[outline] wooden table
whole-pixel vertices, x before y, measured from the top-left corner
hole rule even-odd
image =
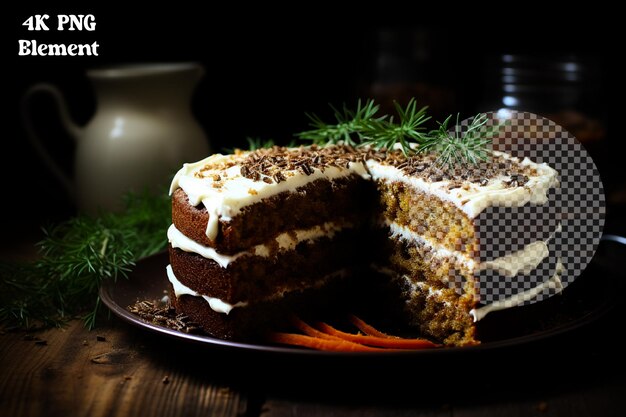
[[[32,333],[20,331],[3,332],[0,336],[0,416],[265,416],[626,416],[626,377],[623,345],[612,339],[611,335],[624,332],[624,305],[590,325],[544,341],[505,349],[471,352],[463,356],[443,355],[425,360],[418,357],[392,357],[379,360],[323,357],[297,358],[268,354],[253,354],[210,348],[149,333],[113,317],[93,332],[86,331],[80,321],[73,321],[65,328]]]
[[[318,356],[302,357],[234,351],[195,344],[138,329],[115,317],[105,320],[95,331],[87,331],[80,320],[71,321],[65,328],[33,332],[0,330],[0,417],[39,416],[261,416],[266,417],[299,416],[601,416],[626,416],[626,358],[624,346],[619,340],[626,329],[626,298],[598,320],[569,332],[536,342],[499,349],[468,351],[462,355],[392,356],[374,359],[354,357],[335,358]],[[33,257],[27,249],[6,255],[16,259]],[[617,252],[610,263],[618,266],[621,252]],[[624,293],[626,285],[624,278],[617,292]]]

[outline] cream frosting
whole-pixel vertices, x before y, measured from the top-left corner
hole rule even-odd
[[[248,153],[230,155],[216,154],[195,163],[187,163],[177,172],[170,186],[170,194],[179,187],[183,189],[188,196],[190,204],[195,206],[202,202],[207,209],[209,216],[206,232],[207,237],[212,240],[216,238],[218,231],[218,224],[220,220],[229,221],[239,213],[242,208],[282,192],[291,191],[319,179],[334,179],[356,174],[366,179],[370,177],[363,163],[359,162],[350,162],[347,167],[327,167],[323,170],[316,168],[312,168],[312,172],[309,176],[297,170],[291,170],[283,171],[285,181],[267,183],[263,181],[255,181],[241,175],[241,167],[237,164],[243,160]],[[204,169],[208,166],[216,166],[216,169]]]
[[[182,284],[176,277],[170,265],[169,264],[166,268],[168,279],[173,287],[176,297],[183,295],[200,296],[207,301],[211,309],[219,313],[229,314],[232,309],[238,307],[244,307],[249,304],[246,302],[239,302],[232,304],[226,302],[220,299],[203,295]]]
[[[386,219],[382,223],[390,229],[390,237],[397,238],[405,241],[414,242],[423,245],[430,250],[431,250],[434,257],[439,258],[454,259],[456,264],[471,272],[473,272],[476,268],[477,262],[469,256],[457,251],[452,251],[434,241],[427,238],[412,231],[408,227]]]
[[[473,318],[475,322],[482,320],[485,316],[491,312],[511,308],[517,306],[525,302],[535,298],[548,288],[554,288],[559,294],[564,288],[560,278],[565,270],[562,260],[558,259],[554,274],[547,280],[531,289],[521,292],[509,297],[470,311],[470,314]]]
[[[545,204],[548,200],[548,191],[558,185],[558,173],[546,164],[538,164],[526,158],[520,163],[518,159],[501,152],[494,151],[494,155],[518,162],[521,166],[533,168],[538,172],[536,176],[529,176],[528,182],[524,186],[512,187],[506,186],[505,181],[509,180],[510,176],[500,176],[490,179],[485,186],[474,183],[467,183],[467,187],[449,189],[450,180],[431,182],[420,177],[407,175],[399,168],[372,160],[367,160],[366,164],[372,179],[403,182],[427,194],[434,195],[442,200],[451,202],[471,218],[475,218],[487,207],[496,206],[518,207],[528,203],[537,204]]]
[[[235,308],[240,308],[248,306],[249,302],[245,301],[241,301],[234,304],[231,304],[220,299],[203,295],[186,286],[177,279],[172,269],[171,265],[167,265],[166,269],[169,282],[172,284],[174,291],[176,297],[187,295],[201,297],[206,300],[212,310],[219,313],[228,314]],[[348,273],[346,269],[340,269],[319,279],[307,288],[320,288],[332,279],[345,277]],[[266,301],[283,297],[285,293],[295,290],[294,288],[277,288],[276,293],[270,297],[259,301]]]
[[[205,246],[193,240],[186,236],[176,228],[174,224],[170,226],[167,233],[168,239],[172,247],[181,249],[181,250],[198,254],[219,264],[222,268],[226,268],[233,262],[241,257],[248,256],[269,257],[272,253],[271,248],[276,247],[281,251],[293,250],[298,244],[305,241],[310,242],[323,237],[332,238],[335,234],[341,230],[352,227],[352,224],[348,223],[338,224],[334,222],[328,222],[321,225],[317,225],[308,229],[302,229],[283,233],[279,235],[270,242],[257,245],[248,250],[231,255],[221,254],[211,247]]]
[[[560,223],[555,230],[545,241],[536,241],[526,245],[523,249],[490,261],[479,263],[459,252],[453,252],[416,234],[406,227],[386,220],[385,224],[390,228],[390,236],[405,240],[419,242],[432,250],[433,256],[449,259],[454,259],[476,273],[488,269],[496,270],[500,274],[508,278],[514,277],[520,274],[525,276],[531,273],[550,253],[547,245],[554,236],[563,229]],[[491,312],[511,308],[536,297],[549,287],[556,288],[557,292],[562,291],[563,287],[560,277],[565,270],[561,260],[559,259],[552,277],[535,287],[502,300],[470,311],[475,322],[480,320]],[[434,289],[425,282],[413,282],[408,275],[400,275],[409,286],[412,292],[422,291],[426,290],[426,297],[440,297],[444,293],[439,289]],[[389,268],[376,265],[371,265],[375,270],[389,276],[398,276],[397,272]]]
[[[489,269],[497,271],[501,275],[510,278],[514,277],[519,274],[526,275],[530,274],[549,254],[549,250],[546,241],[536,241],[527,245],[521,250],[511,253],[490,261],[481,262],[479,270]]]
[[[519,274],[526,276],[531,273],[550,253],[547,245],[554,235],[562,229],[560,223],[554,232],[544,241],[536,241],[526,245],[522,249],[489,261],[479,262],[460,252],[456,251],[452,251],[423,236],[419,235],[412,231],[407,227],[385,219],[384,224],[390,228],[390,237],[397,237],[403,240],[415,242],[423,245],[431,251],[434,258],[453,259],[457,265],[461,266],[471,273],[477,273],[483,270],[496,270],[499,274],[509,278],[515,277]]]

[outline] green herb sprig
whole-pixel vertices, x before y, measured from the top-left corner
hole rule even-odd
[[[397,117],[386,115],[378,115],[379,107],[373,100],[367,100],[363,106],[361,99],[357,103],[357,108],[354,112],[344,105],[341,113],[333,107],[337,124],[324,123],[316,114],[307,114],[314,129],[296,134],[302,139],[312,140],[316,144],[323,146],[340,142],[353,146],[369,146],[375,149],[390,149],[399,148],[405,156],[416,154],[432,152],[437,154],[436,163],[441,166],[453,167],[459,165],[476,164],[489,158],[490,154],[489,145],[493,136],[500,130],[500,125],[487,127],[488,117],[483,113],[476,115],[465,129],[460,126],[457,114],[455,126],[450,126],[452,115],[446,118],[435,130],[427,131],[425,123],[431,119],[426,113],[427,107],[418,108],[416,100],[412,98],[405,108],[394,102]]]
[[[442,123],[439,123],[439,128],[430,132],[422,140],[417,150],[418,153],[429,152],[434,152],[438,154],[436,161],[437,165],[452,167],[459,165],[477,164],[489,158],[489,151],[488,146],[491,142],[491,138],[500,126],[489,128],[486,125],[488,118],[486,114],[482,113],[472,118],[467,128],[463,130],[459,122],[459,116],[457,113],[455,126],[451,127],[449,125],[452,115],[448,116]]]
[[[357,103],[357,107],[355,111],[348,109],[344,103],[342,112],[331,105],[337,123],[333,124],[328,124],[315,114],[306,113],[306,116],[311,120],[310,126],[314,129],[298,133],[297,136],[301,139],[310,140],[315,144],[320,145],[335,144],[342,140],[345,145],[357,146],[361,141],[372,129],[376,129],[375,125],[382,123],[387,116],[375,117],[380,105],[376,105],[373,100],[368,100],[364,103],[359,99]]]
[[[7,326],[16,326],[28,328],[39,326],[61,326],[69,319],[81,314],[88,328],[94,328],[101,305],[97,290],[105,280],[116,280],[126,276],[134,266],[136,260],[165,249],[167,242],[165,231],[171,222],[170,200],[166,193],[155,196],[146,193],[127,196],[126,210],[120,213],[108,213],[95,217],[82,215],[60,224],[44,230],[46,237],[39,243],[40,257],[32,263],[0,263],[0,324]]]
[[[394,117],[384,117],[370,120],[363,131],[360,146],[364,146],[369,145],[376,149],[386,148],[387,149],[393,149],[397,144],[405,156],[415,152],[410,143],[421,143],[427,138],[424,123],[431,119],[426,114],[427,107],[423,107],[418,110],[416,101],[413,97],[408,103],[406,108],[402,108],[397,102],[393,102],[398,116],[398,123],[394,123]]]

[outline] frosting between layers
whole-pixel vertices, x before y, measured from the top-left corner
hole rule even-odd
[[[372,160],[367,160],[366,165],[373,180],[384,179],[382,180],[404,182],[427,194],[434,195],[442,200],[451,202],[461,210],[470,218],[475,218],[486,208],[492,206],[500,206],[515,207],[522,206],[528,203],[537,204],[545,204],[548,200],[548,190],[558,185],[558,175],[556,171],[544,163],[538,164],[527,158],[518,163],[522,166],[534,168],[539,175],[529,177],[528,181],[524,186],[512,187],[506,187],[504,183],[510,176],[500,176],[489,179],[487,184],[483,186],[473,183],[467,183],[467,187],[448,189],[451,181],[447,180],[434,182],[430,182],[420,177],[406,175],[401,169]],[[518,159],[501,152],[493,151],[494,155],[500,156],[513,161],[518,161]]]
[[[241,301],[234,304],[228,303],[220,299],[203,295],[186,286],[177,279],[170,265],[166,267],[168,279],[172,285],[176,297],[183,295],[195,296],[204,298],[208,303],[211,309],[218,313],[229,314],[232,309],[235,308],[247,307],[250,303],[246,301]],[[327,275],[316,281],[306,289],[313,288],[318,288],[322,286],[327,282],[332,279],[345,277],[348,272],[346,269],[342,269]],[[285,293],[299,289],[279,288],[274,295],[259,301],[267,301],[269,300],[283,297]]]
[[[407,227],[385,219],[384,224],[390,228],[390,237],[396,237],[408,241],[412,241],[422,244],[431,250],[434,257],[448,259],[452,259],[471,273],[477,273],[483,270],[494,270],[504,277],[511,278],[520,274],[525,276],[531,273],[550,253],[547,244],[553,236],[561,230],[561,225],[544,241],[536,241],[527,245],[522,249],[492,260],[484,262],[478,262],[464,254],[460,252],[450,250],[412,231]]]
[[[277,246],[278,250],[285,251],[292,250],[300,243],[306,241],[313,241],[319,238],[324,237],[332,238],[338,231],[352,227],[352,224],[346,223],[339,225],[334,222],[328,222],[321,225],[317,225],[308,229],[303,229],[282,233],[267,243],[257,245],[248,250],[231,255],[220,254],[214,248],[202,245],[186,236],[172,224],[169,228],[167,234],[170,243],[174,248],[178,248],[184,251],[198,254],[217,263],[223,268],[227,268],[229,264],[241,257],[248,256],[268,257],[273,253],[271,249]]]
[[[363,163],[359,162],[349,162],[348,168],[327,166],[323,171],[318,168],[312,168],[312,172],[309,176],[297,170],[283,171],[285,180],[278,183],[274,182],[255,181],[241,175],[241,167],[237,164],[243,160],[248,152],[234,155],[226,155],[216,154],[195,163],[186,163],[176,174],[171,184],[170,194],[179,187],[183,189],[188,197],[191,205],[196,206],[202,202],[208,211],[209,217],[206,232],[207,237],[213,241],[217,237],[219,220],[229,221],[239,213],[243,207],[253,204],[261,200],[286,191],[292,191],[307,184],[319,179],[334,179],[356,174],[366,179],[370,177]],[[223,168],[211,169],[203,169],[209,166],[218,166]],[[229,164],[233,165],[226,168]]]
[[[450,259],[450,258],[454,259],[455,263],[461,266],[470,272],[473,272],[477,266],[477,262],[469,256],[457,251],[452,251],[439,244],[432,241],[414,232],[407,227],[391,221],[387,219],[382,223],[390,229],[390,237],[402,239],[402,240],[416,242],[423,245],[432,251],[434,257]]]
[[[234,304],[230,304],[218,298],[210,297],[199,293],[184,285],[176,278],[170,264],[166,267],[168,279],[173,287],[176,297],[183,295],[200,296],[207,301],[211,309],[219,313],[229,314],[232,309],[238,307],[244,307],[249,304],[246,302],[238,302]]]
[[[508,278],[516,277],[520,272],[524,276],[531,273],[543,260],[549,256],[550,252],[548,246],[549,241],[558,233],[562,232],[562,226],[560,222],[557,227],[546,240],[538,241],[533,242],[527,245],[522,249],[495,259],[481,263],[478,270],[491,269]]]
[[[511,308],[520,305],[524,302],[534,299],[546,289],[554,288],[558,294],[563,290],[564,287],[560,278],[565,269],[560,258],[558,260],[554,274],[547,280],[528,290],[518,293],[514,295],[479,308],[471,309],[470,314],[475,322],[482,320],[485,316],[491,312]]]

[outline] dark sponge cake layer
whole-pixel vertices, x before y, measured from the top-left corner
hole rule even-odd
[[[197,254],[170,247],[170,260],[174,274],[180,282],[197,292],[231,303],[262,299],[272,295],[281,290],[307,287],[317,279],[343,268],[348,268],[357,263],[363,254],[356,242],[362,242],[363,231],[358,229],[346,229],[336,233],[333,238],[325,237],[310,241],[302,241],[293,250],[280,252],[278,256],[263,257],[255,256],[241,256],[224,268],[214,261]]]
[[[184,314],[200,325],[205,332],[212,336],[226,340],[249,341],[262,339],[266,332],[289,328],[289,321],[293,314],[305,317],[312,314],[318,319],[328,314],[335,314],[340,311],[344,313],[351,310],[349,306],[354,295],[354,289],[350,289],[352,277],[348,275],[343,277],[338,277],[310,288],[300,291],[293,291],[280,298],[253,303],[245,307],[234,308],[229,314],[215,312],[202,297],[183,295],[176,297],[170,283],[169,291],[171,300],[176,311]]]
[[[306,229],[330,221],[350,221],[356,223],[364,221],[369,215],[370,202],[373,198],[373,186],[357,174],[332,180],[318,179],[293,191],[280,193],[243,208],[241,212],[230,221],[219,221],[217,240],[212,241],[206,236],[205,232],[209,219],[209,214],[203,205],[195,207],[189,204],[188,197],[182,189],[175,189],[172,200],[172,220],[177,229],[191,239],[206,246],[214,247],[221,254],[233,254],[265,242],[279,234],[293,229]]]

